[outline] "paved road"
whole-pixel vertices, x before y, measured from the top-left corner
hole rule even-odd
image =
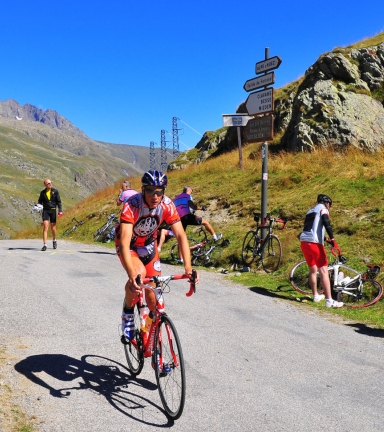
[[[173,423],[164,414],[155,383],[154,373],[148,361],[138,379],[134,379],[126,368],[123,349],[117,336],[125,275],[113,250],[104,247],[60,241],[58,251],[40,252],[40,240],[0,241],[1,280],[0,285],[0,343],[5,346],[9,357],[1,371],[2,379],[12,387],[18,403],[28,414],[37,416],[39,431],[109,432],[161,430],[171,426],[173,431],[378,431],[384,428],[384,409],[383,332],[370,330],[356,323],[344,323],[286,301],[266,296],[228,281],[224,275],[202,272],[197,293],[189,299],[185,295],[185,281],[175,282],[172,291],[165,296],[168,312],[177,326],[183,347],[187,370],[187,394],[185,410],[181,418]],[[179,272],[181,267],[164,266],[164,273]]]

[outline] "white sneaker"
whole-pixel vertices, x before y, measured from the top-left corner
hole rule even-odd
[[[313,301],[317,303],[325,299],[325,295],[323,294],[319,294],[321,295],[317,295],[313,297]]]
[[[338,302],[334,300],[328,300],[327,298],[326,303],[326,307],[329,308],[341,308],[343,306],[343,302]]]
[[[220,232],[220,234],[213,236],[213,240],[216,242],[222,238],[222,234]]]

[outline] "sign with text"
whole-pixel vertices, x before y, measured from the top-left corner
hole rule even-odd
[[[223,125],[227,127],[234,126],[244,126],[247,124],[248,120],[252,118],[246,113],[243,114],[241,113],[237,114],[224,114],[222,115],[223,121]]]
[[[248,121],[247,125],[244,130],[245,136],[248,143],[254,143],[272,140],[273,138],[273,123],[274,119],[273,115],[268,115],[261,117],[256,117]]]
[[[264,90],[263,90],[252,93],[249,95],[245,103],[246,109],[249,115],[255,115],[269,112],[273,111],[274,107],[274,95],[273,88],[269,88]]]
[[[274,83],[275,81],[275,77],[274,72],[271,72],[271,73],[260,76],[246,81],[246,82],[243,87],[245,91],[249,92],[250,91],[255,90],[258,88],[264,87]]]
[[[256,74],[264,73],[270,70],[277,69],[280,65],[282,62],[281,58],[277,56],[275,56],[262,61],[256,63],[256,67],[255,68]]]

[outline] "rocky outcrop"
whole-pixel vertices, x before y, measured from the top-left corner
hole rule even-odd
[[[361,49],[342,50],[322,55],[306,72],[303,80],[295,91],[276,100],[275,107],[276,114],[275,129],[283,135],[281,143],[285,149],[292,151],[311,150],[319,146],[345,146],[352,145],[358,148],[374,151],[384,144],[384,42],[380,45]]]

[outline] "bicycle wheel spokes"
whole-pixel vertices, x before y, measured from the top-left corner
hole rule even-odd
[[[342,291],[338,293],[338,300],[343,302],[346,307],[355,308],[361,308],[369,306],[377,302],[381,297],[383,293],[383,287],[378,281],[370,279],[363,279],[361,282],[357,281],[350,286],[346,286]]]
[[[161,319],[156,336],[154,354],[156,379],[161,400],[167,415],[171,418],[176,419],[180,417],[183,411],[185,401],[186,383],[184,361],[179,338],[173,323],[165,314]]]
[[[292,269],[290,273],[290,282],[293,288],[297,291],[305,295],[312,295],[312,290],[309,284],[309,270],[306,261],[301,261],[295,265]],[[320,281],[319,274],[317,274],[317,288],[319,294],[323,293],[323,289],[321,286]]]
[[[270,235],[266,240],[263,245],[261,253],[262,266],[267,273],[275,272],[279,267],[281,263],[282,249],[280,241],[278,237],[274,235]]]
[[[249,231],[246,235],[243,242],[242,251],[242,260],[244,265],[250,266],[254,260],[256,256],[256,249],[257,245],[256,242],[256,233],[253,231]]]
[[[144,364],[144,358],[143,353],[142,340],[140,332],[140,318],[139,311],[137,305],[134,308],[135,335],[134,339],[131,341],[126,341],[124,335],[122,335],[122,341],[124,345],[125,356],[127,360],[128,366],[132,374],[136,375],[140,374],[143,368]]]

